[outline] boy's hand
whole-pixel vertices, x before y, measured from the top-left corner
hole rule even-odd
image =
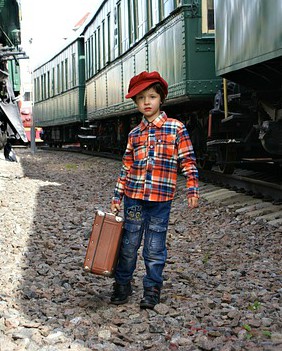
[[[122,207],[118,204],[111,204],[111,212],[116,215],[120,212],[121,208]]]
[[[188,199],[188,207],[190,208],[194,208],[198,207],[198,201],[199,199],[195,197],[191,197],[189,198]]]

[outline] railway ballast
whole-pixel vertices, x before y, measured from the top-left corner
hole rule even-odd
[[[276,351],[282,348],[281,291],[281,226],[271,225],[256,216],[251,217],[221,197],[215,198],[220,191],[213,186],[201,183],[200,188],[202,195],[199,208],[193,212],[188,210],[180,180],[173,206],[168,233],[168,263],[165,270],[165,280],[161,303],[153,310],[140,311],[139,305],[143,267],[140,260],[133,283],[134,293],[127,304],[119,307],[109,304],[113,279],[86,274],[82,267],[95,210],[108,210],[113,189],[120,166],[120,161],[99,158],[80,154],[39,151],[33,155],[26,149],[21,149],[17,151],[20,163],[10,163],[0,159],[1,174],[0,179],[1,270],[0,319],[0,349],[4,351],[13,350],[57,351],[70,350],[88,351],[109,350],[183,350],[187,351],[208,350],[227,350]]]

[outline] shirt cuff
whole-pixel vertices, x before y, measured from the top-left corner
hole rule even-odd
[[[121,203],[121,199],[114,197],[112,199],[112,204],[116,204],[120,205]]]
[[[187,197],[190,198],[192,197],[199,198],[199,189],[197,188],[189,188],[188,190]]]

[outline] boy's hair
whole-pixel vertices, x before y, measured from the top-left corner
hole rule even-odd
[[[161,100],[162,104],[165,100],[166,95],[164,91],[163,86],[161,84],[157,82],[158,83],[154,83],[150,85],[150,86],[143,90],[145,90],[145,91],[150,89],[153,88],[156,92],[157,93],[159,94],[161,98]],[[136,95],[132,97],[132,99],[136,104],[136,96],[138,95]]]

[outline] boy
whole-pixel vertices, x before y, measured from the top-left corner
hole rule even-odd
[[[138,109],[143,115],[141,123],[130,132],[121,170],[115,189],[111,207],[113,213],[119,212],[122,199],[124,197],[124,230],[117,268],[116,267],[114,289],[110,302],[117,305],[128,302],[128,298],[132,293],[131,280],[136,267],[137,255],[144,232],[144,243],[143,254],[146,270],[146,274],[143,279],[144,295],[139,307],[153,309],[156,304],[160,302],[160,293],[163,282],[162,274],[167,257],[166,236],[172,199],[174,195],[177,177],[178,164],[182,172],[187,177],[188,199],[188,207],[193,208],[198,207],[199,192],[198,187],[198,174],[195,164],[195,158],[191,142],[185,126],[179,120],[168,118],[165,112],[160,112],[160,107],[168,93],[168,84],[156,71],[150,72],[144,71],[130,80],[127,98],[132,98],[136,104]]]

